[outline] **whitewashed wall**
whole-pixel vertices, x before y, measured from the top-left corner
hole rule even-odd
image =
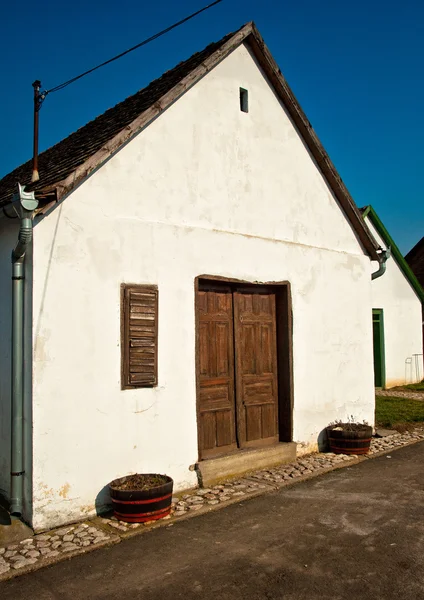
[[[194,278],[204,273],[252,281],[292,281],[294,328],[294,439],[303,443],[303,450],[316,447],[318,435],[330,421],[350,415],[373,422],[373,390],[370,263],[290,121],[246,48],[242,46],[115,156],[36,227],[34,259],[34,526],[39,529],[90,514],[106,500],[104,487],[113,478],[137,471],[164,471],[174,477],[177,490],[196,485],[195,473],[188,469],[198,458],[196,416]],[[159,383],[158,388],[120,391],[120,286],[122,282],[159,285]],[[239,111],[239,86],[249,89],[249,114]]]
[[[391,387],[419,381],[423,378],[422,357],[415,359],[414,354],[422,354],[423,350],[422,329],[422,307],[421,302],[408,280],[402,272],[395,259],[391,257],[386,264],[386,274],[372,281],[372,295],[373,309],[383,309],[385,352],[386,378],[386,387]],[[380,245],[385,248],[386,246],[370,219],[366,216],[366,222],[373,235]],[[374,272],[378,269],[378,263],[372,262]]]

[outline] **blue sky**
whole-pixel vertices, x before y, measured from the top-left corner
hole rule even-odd
[[[278,0],[224,0],[219,5],[156,41],[47,98],[40,114],[40,150],[45,149],[148,83],[181,60],[250,20],[255,21],[261,33],[358,206],[372,204],[404,254],[424,235],[424,194],[422,182],[424,171],[424,84],[423,71],[424,49],[424,2],[420,0],[356,0],[352,2],[304,0],[285,2]],[[2,93],[0,97],[0,129],[3,135],[0,150],[0,177],[29,158],[32,151],[32,82],[37,78],[48,89],[133,45],[208,3],[208,0],[165,0],[155,3],[131,0],[96,0],[65,3],[50,0],[22,1],[3,6],[0,51],[2,67]]]

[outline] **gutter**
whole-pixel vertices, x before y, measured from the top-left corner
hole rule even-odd
[[[380,265],[378,270],[373,273],[372,272],[371,279],[374,280],[382,276],[386,271],[386,263],[389,258],[390,258],[391,254],[391,249],[389,245],[388,249],[384,250],[380,248],[380,250],[378,256],[378,261]]]
[[[33,220],[34,212],[38,206],[38,202],[35,198],[34,192],[25,192],[25,187],[18,184],[19,193],[15,195],[12,205],[16,215],[20,220],[20,227],[18,240],[11,256],[12,264],[12,383],[11,406],[11,474],[10,497],[10,514],[22,516],[23,507],[23,489],[25,470],[24,448],[30,447],[31,440],[24,439],[31,435],[29,427],[24,428],[24,364],[25,346],[24,325],[28,318],[25,308],[25,259],[27,251],[31,248],[33,233]]]
[[[364,220],[367,216],[384,242],[385,246],[391,250],[391,255],[401,270],[413,289],[420,301],[424,304],[424,290],[402,253],[400,251],[395,242],[371,205],[369,205],[361,209]]]

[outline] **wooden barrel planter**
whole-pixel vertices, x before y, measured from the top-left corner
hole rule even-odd
[[[170,514],[172,501],[173,481],[169,476],[153,474],[136,474],[116,479],[109,484],[109,488],[114,510],[114,514],[117,519],[125,522],[134,523],[146,522],[160,519]]]
[[[342,423],[333,425],[327,426],[327,433],[331,452],[338,454],[358,455],[362,455],[369,452],[372,435],[372,427],[368,425],[354,425]]]

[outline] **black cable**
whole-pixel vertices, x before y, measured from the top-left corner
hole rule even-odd
[[[66,87],[72,83],[102,67],[113,62],[114,61],[139,48],[154,40],[205,11],[223,1],[221,0],[216,0],[204,8],[203,8],[195,12],[165,29],[136,45],[114,57],[83,73],[67,81],[44,92],[43,93],[43,100],[46,95],[60,90]]]

